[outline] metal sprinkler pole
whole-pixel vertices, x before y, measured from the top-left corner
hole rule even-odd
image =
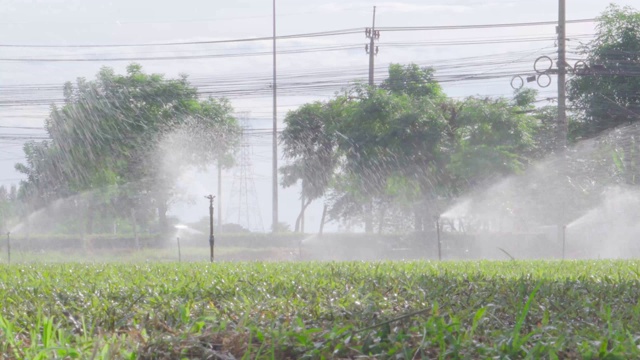
[[[177,237],[178,254],[179,256],[179,264],[181,261],[181,256],[180,241],[180,237]]]
[[[210,262],[212,262],[213,264],[214,258],[214,236],[213,219],[213,215],[214,211],[213,202],[216,196],[210,195],[204,197],[208,199],[209,199],[210,203],[209,209],[210,217],[210,235],[209,239],[210,249]]]

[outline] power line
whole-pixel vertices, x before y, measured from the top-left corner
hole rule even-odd
[[[42,57],[38,58],[26,57],[10,57],[0,58],[0,61],[11,62],[115,62],[180,60],[195,60],[221,58],[229,58],[263,56],[270,56],[274,53],[270,51],[260,51],[256,52],[224,53],[214,53],[198,55],[178,55],[156,56],[108,57],[90,57],[95,54],[86,54],[84,58],[74,57]],[[492,44],[550,41],[555,39],[552,37],[524,37],[520,38],[503,38],[476,40],[444,41],[416,42],[401,42],[384,44],[387,47],[405,48],[412,47],[445,46],[460,46]],[[321,47],[303,48],[294,48],[277,52],[278,55],[290,55],[323,52],[348,51],[360,49],[362,45],[356,44],[341,45]]]
[[[430,60],[429,62],[417,63],[421,66],[428,66],[436,68],[438,74],[442,74],[447,70],[459,69],[467,67],[490,66],[498,64],[502,61],[511,62],[514,58],[523,54],[528,54],[532,50],[523,50],[519,51],[515,51],[468,57],[463,57],[436,59]],[[357,76],[366,75],[366,68],[362,67],[333,67],[328,70],[321,70],[315,69],[281,74],[278,78],[286,80],[303,79],[308,82],[310,78],[319,76],[326,77],[344,78],[350,80]],[[213,83],[217,85],[231,85],[233,86],[263,82],[271,83],[271,76],[260,74],[243,74],[244,78],[239,78],[235,75],[230,75],[211,77],[189,77],[190,84],[197,87],[205,87]],[[13,98],[18,94],[28,91],[52,91],[59,92],[62,88],[62,84],[42,83],[29,84],[5,85],[0,86],[0,95],[5,92]],[[386,65],[382,67],[376,67],[377,71],[386,69]]]
[[[52,45],[40,44],[0,44],[0,47],[11,48],[110,48],[133,47],[175,46],[214,44],[236,43],[262,41],[273,40],[272,36],[268,37],[260,37],[222,40],[209,40],[185,42],[146,43],[122,44],[79,44],[75,45],[71,44],[67,45],[56,44]],[[359,28],[345,29],[319,32],[285,35],[277,36],[276,39],[280,40],[321,37],[346,35],[359,33],[363,30]]]
[[[127,57],[97,58],[0,58],[0,61],[13,62],[97,62],[140,61],[178,60],[208,59],[219,58],[233,58],[238,57],[261,56],[271,55],[273,53],[266,50],[262,52],[240,53],[214,54],[196,55],[153,56],[149,57]],[[338,46],[330,48],[315,48],[291,50],[285,50],[277,53],[280,54],[300,54],[312,52],[338,51],[359,49],[361,46],[350,46]]]
[[[428,62],[418,63],[418,65],[434,67],[440,75],[446,70],[456,70],[467,67],[490,66],[498,65],[511,62],[516,58],[524,54],[529,54],[532,50],[524,50],[461,58],[455,58],[435,59]],[[321,70],[315,69],[306,71],[287,73],[280,75],[280,79],[293,80],[298,78],[303,79],[308,83],[310,77],[320,76],[353,79],[355,76],[366,75],[366,67],[344,67],[342,68],[332,68],[329,70]],[[194,86],[203,87],[213,84],[226,86],[229,85],[236,86],[240,84],[249,84],[261,82],[270,82],[271,78],[265,74],[244,74],[243,79],[236,76],[196,77],[189,78],[189,82]],[[4,90],[14,98],[16,93],[24,90],[35,91],[58,91],[62,88],[62,84],[21,84],[17,85],[5,85],[0,87],[0,95]],[[386,65],[376,67],[376,70],[386,70]]]
[[[254,56],[269,56],[273,53],[269,51],[258,51],[256,52],[222,53],[213,53],[197,55],[177,55],[151,56],[111,57],[93,57],[97,54],[78,54],[87,57],[81,58],[77,57],[48,57],[34,58],[30,57],[0,58],[0,61],[13,62],[99,62],[140,61],[183,60],[192,60],[222,58],[253,57]],[[495,44],[552,41],[556,37],[524,37],[457,40],[448,40],[421,42],[397,42],[385,43],[385,47],[396,48],[424,47],[437,46],[461,46]],[[319,52],[329,52],[357,50],[361,48],[361,44],[349,44],[345,45],[339,45],[322,47],[300,48],[294,48],[278,51],[277,55],[291,55],[312,53]],[[173,51],[170,53],[183,52],[202,52],[211,50],[186,50],[182,51]],[[593,35],[580,35],[579,38],[585,38]],[[169,53],[166,51],[162,51],[154,53]]]
[[[210,40],[183,42],[147,43],[119,44],[66,44],[68,45],[56,44],[51,45],[43,44],[0,44],[0,47],[13,48],[106,48],[129,47],[177,46],[213,44],[236,43],[273,40],[272,36],[261,37],[219,40]],[[556,21],[545,21],[543,22],[505,23],[491,24],[454,25],[436,26],[394,27],[379,27],[378,29],[382,31],[421,31],[454,30],[481,29],[493,28],[522,27],[549,25],[557,25]],[[328,31],[296,34],[276,36],[276,40],[322,37],[348,35],[362,33],[362,28],[348,28]],[[567,21],[567,23],[587,23],[597,21],[593,19],[579,19]]]
[[[496,28],[519,27],[541,26],[548,25],[557,25],[557,21],[541,21],[539,22],[506,23],[492,24],[457,25],[433,26],[398,27],[379,27],[379,30],[384,31],[426,31],[449,30],[464,30],[479,29]],[[590,23],[598,20],[594,18],[589,19],[580,19],[565,21],[569,24],[576,23]]]
[[[126,20],[104,21],[75,21],[71,22],[65,21],[63,22],[57,21],[4,21],[0,22],[0,25],[75,25],[94,25],[98,24],[103,25],[115,25],[119,26],[124,25],[155,24],[169,24],[192,23],[203,23],[217,21],[239,20],[250,19],[271,18],[271,15],[257,15],[253,16],[242,16],[224,17],[202,18],[159,21],[157,20],[152,21],[140,20]],[[316,14],[323,9],[318,8],[314,10],[307,11],[278,14],[278,18],[290,16],[295,16],[309,14]],[[363,11],[360,9],[344,9],[340,12],[356,12]]]

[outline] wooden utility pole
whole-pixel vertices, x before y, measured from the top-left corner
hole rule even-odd
[[[273,0],[273,82],[272,86],[273,92],[273,128],[272,151],[272,231],[277,233],[278,229],[278,177],[277,175],[278,165],[277,136],[277,83],[276,50],[276,0]]]
[[[558,141],[557,143],[558,149],[562,150],[566,148],[567,144],[568,126],[566,112],[566,58],[566,0],[559,0],[559,17],[557,30],[558,38],[558,105]]]

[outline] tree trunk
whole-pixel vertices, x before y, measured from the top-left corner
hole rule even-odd
[[[310,200],[306,202],[305,202],[296,220],[295,224],[295,228],[294,232],[304,232],[304,225],[303,221],[306,208],[310,205],[312,201]]]
[[[322,235],[323,233],[324,226],[327,212],[327,205],[325,204],[323,208],[323,211],[320,224],[319,235]]]

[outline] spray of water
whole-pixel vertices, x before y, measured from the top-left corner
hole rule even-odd
[[[415,154],[433,154],[432,143],[402,131],[393,134],[395,147],[383,148],[376,145],[377,134],[359,128],[351,133],[328,133],[327,119],[318,116],[318,127],[288,150],[294,153],[305,151],[306,140],[322,137],[308,159],[316,168],[301,177],[320,179],[319,185],[333,183],[332,172],[336,163],[344,162],[338,171],[344,186],[355,190],[332,193],[330,217],[357,219],[358,225],[346,224],[351,230],[363,223],[372,233],[390,230],[407,233],[410,226],[415,225],[414,243],[407,245],[396,235],[392,242],[380,237],[359,237],[346,234],[284,239],[280,243],[320,259],[377,259],[394,258],[393,251],[403,248],[422,249],[431,257],[434,253],[433,219],[437,219],[445,258],[560,257],[559,229],[566,229],[568,257],[617,257],[636,254],[632,239],[640,235],[635,216],[640,210],[639,197],[634,187],[639,179],[636,140],[640,135],[639,125],[627,126],[579,143],[563,153],[547,157],[515,176],[495,177],[453,200],[446,194],[427,194],[438,185],[438,169],[433,170],[433,159]],[[25,216],[10,231],[19,236],[31,238],[33,247],[62,246],[59,237],[76,237],[89,252],[108,242],[105,238],[94,239],[93,232],[129,240],[147,236],[150,243],[159,248],[174,246],[177,236],[206,248],[206,224],[188,224],[182,219],[167,219],[167,228],[153,228],[155,219],[165,217],[168,203],[187,202],[212,192],[209,184],[199,182],[194,174],[218,160],[215,156],[234,144],[234,126],[203,121],[204,115],[227,110],[225,104],[201,104],[206,111],[186,114],[171,101],[146,92],[151,89],[113,91],[112,73],[104,69],[96,83],[79,82],[76,88],[65,88],[66,108],[53,110],[47,127],[56,142],[28,145],[32,154],[51,154],[53,164],[68,164],[81,159],[86,166],[52,171],[49,185],[57,194],[74,194],[74,183],[91,184],[84,192],[53,201]],[[428,106],[402,121],[426,120],[438,117],[440,107]],[[295,172],[310,167],[296,159],[286,170],[290,171],[288,180],[297,182],[301,176]],[[334,160],[332,150],[339,145],[349,153],[342,158]],[[256,233],[255,238],[243,245],[251,250],[262,245]],[[140,127],[150,134],[128,143],[131,134],[141,134]],[[169,112],[165,122],[156,127],[160,110]],[[122,159],[134,159],[125,171],[118,172]],[[35,163],[25,168],[26,173],[38,166],[56,167],[48,163]],[[391,188],[398,189],[391,200],[381,195]],[[181,100],[196,101],[196,95],[187,91]],[[398,220],[393,223],[383,221],[391,212]],[[372,229],[374,216],[380,219],[378,229]],[[154,106],[149,113],[143,105],[146,100]],[[467,103],[472,107],[483,101],[477,99]],[[207,217],[207,209],[193,209]],[[102,154],[115,152],[114,160]],[[132,73],[141,76],[134,65]],[[69,121],[88,118],[93,121]],[[318,197],[324,189],[315,189]],[[408,150],[407,141],[415,145]],[[46,201],[49,194],[40,194]],[[179,80],[174,86],[184,86]]]
[[[635,186],[636,159],[629,155],[636,151],[635,139],[640,133],[639,125],[629,125],[612,131],[597,138],[580,142],[565,153],[547,158],[531,167],[524,173],[501,180],[483,190],[479,189],[463,197],[441,215],[454,224],[449,230],[476,233],[482,257],[499,258],[499,249],[505,250],[517,258],[536,257],[558,257],[561,253],[560,241],[566,235],[566,255],[570,258],[614,258],[640,256],[640,251],[634,240],[640,237],[640,228],[638,224],[640,209],[640,192]],[[543,244],[527,243],[527,237],[545,242]],[[544,247],[551,251],[539,252]],[[513,236],[500,236],[507,233]]]

